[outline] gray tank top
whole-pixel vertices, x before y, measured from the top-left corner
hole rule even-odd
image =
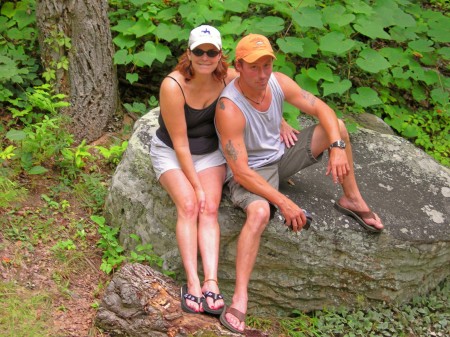
[[[234,83],[237,79],[235,79],[227,85],[220,97],[224,97],[229,99],[236,104],[238,108],[242,111],[246,121],[244,132],[244,139],[248,156],[248,163],[250,168],[260,167],[278,161],[284,153],[284,144],[280,139],[280,128],[282,117],[284,94],[273,73],[269,80],[269,87],[272,93],[272,101],[267,111],[261,112],[255,110],[247,100],[236,88]],[[231,177],[231,173],[228,168],[227,176],[227,180]]]

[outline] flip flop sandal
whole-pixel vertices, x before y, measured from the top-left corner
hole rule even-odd
[[[198,297],[188,293],[187,290],[187,284],[184,284],[181,288],[181,304],[182,310],[188,313],[198,314],[202,312],[196,311],[191,308],[187,305],[186,300],[189,300],[194,302],[198,304],[200,309],[200,304],[204,303],[203,302],[204,296]]]
[[[231,307],[228,307],[223,310],[221,315],[220,316],[220,321],[226,328],[235,333],[240,334],[244,334],[245,329],[242,331],[235,328],[228,322],[226,318],[226,314],[229,313],[236,317],[240,322],[240,323],[245,322],[245,319],[246,315],[240,311],[236,309]]]
[[[343,214],[351,217],[357,221],[359,225],[360,225],[365,229],[371,232],[378,233],[379,233],[384,229],[379,229],[373,226],[367,224],[363,219],[363,217],[370,217],[374,219],[375,219],[375,215],[372,211],[368,211],[364,212],[353,211],[342,206],[338,203],[337,202],[334,204],[334,208]]]
[[[219,294],[209,291],[203,293],[203,308],[205,312],[215,315],[220,315],[223,311],[224,307],[222,307],[218,309],[212,309],[208,304],[206,300],[208,296],[209,297],[213,299],[214,303],[218,300],[224,299],[223,295],[219,293]]]

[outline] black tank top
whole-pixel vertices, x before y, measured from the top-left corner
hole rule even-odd
[[[197,155],[210,153],[218,149],[218,139],[215,128],[214,121],[215,111],[218,99],[218,98],[207,107],[202,109],[194,109],[187,104],[185,95],[181,86],[173,77],[167,76],[175,81],[181,89],[185,102],[184,107],[187,130],[188,141],[191,154]],[[161,112],[158,118],[159,123],[159,127],[156,132],[157,137],[167,145],[173,149],[173,145],[161,114]]]

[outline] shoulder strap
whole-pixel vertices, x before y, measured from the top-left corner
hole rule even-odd
[[[169,76],[165,76],[169,78],[170,78],[176,82],[178,86],[179,86],[184,98],[184,99],[186,103],[186,98],[183,90],[179,82],[173,77],[168,75]]]

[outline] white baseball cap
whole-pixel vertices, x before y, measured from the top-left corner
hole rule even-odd
[[[211,26],[207,25],[202,25],[190,31],[190,34],[188,46],[190,50],[194,49],[198,46],[202,44],[213,44],[217,49],[222,50],[222,44],[220,32],[215,28]]]

